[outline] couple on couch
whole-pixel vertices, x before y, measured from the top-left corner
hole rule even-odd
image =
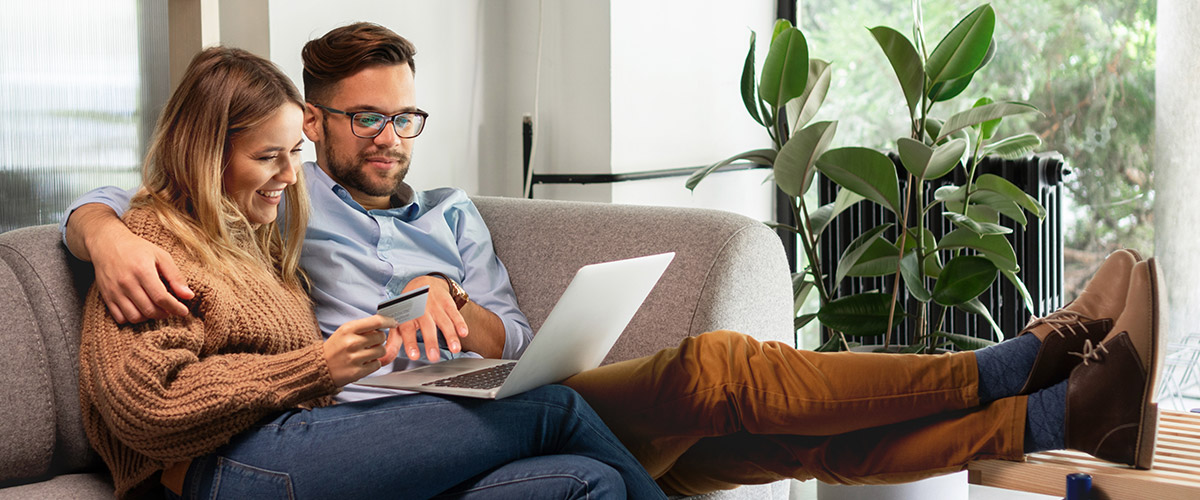
[[[106,188],[74,204],[64,231],[73,253],[96,264],[97,278],[85,304],[80,361],[80,395],[88,437],[111,471],[119,498],[163,490],[171,497],[295,495],[301,497],[389,495],[410,498],[661,498],[795,478],[847,483],[898,482],[956,470],[979,458],[1019,459],[1026,452],[1070,448],[1143,469],[1151,466],[1157,419],[1154,386],[1163,353],[1165,295],[1159,266],[1129,250],[1112,253],[1078,299],[1050,316],[1033,321],[1016,338],[982,350],[937,356],[809,352],[727,331],[699,335],[651,356],[604,366],[498,402],[372,391],[352,383],[367,376],[461,355],[517,358],[532,336],[481,218],[462,190],[413,191],[404,182],[414,142],[429,116],[415,105],[413,45],[383,26],[356,22],[309,42],[303,50],[305,99],[273,64],[241,50],[217,47],[198,53],[164,109],[144,165],[142,186],[133,195]],[[423,286],[430,288],[425,315],[404,325],[373,314],[378,299]],[[316,163],[298,163],[305,135],[316,147]]]

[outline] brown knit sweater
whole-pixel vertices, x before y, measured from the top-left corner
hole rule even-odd
[[[189,302],[190,316],[118,326],[109,314],[95,286],[89,292],[83,314],[80,355],[80,396],[85,429],[91,443],[113,473],[117,497],[122,498],[143,487],[154,487],[160,472],[171,464],[208,454],[265,416],[284,409],[330,405],[336,389],[323,357],[320,337],[310,303],[303,293],[286,289],[279,281],[260,282],[246,276],[241,284],[205,270],[157,220],[149,209],[132,209],[124,218],[132,231],[170,252],[196,297]]]

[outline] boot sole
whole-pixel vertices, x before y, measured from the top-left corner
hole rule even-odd
[[[1159,412],[1156,394],[1159,376],[1159,370],[1165,359],[1166,342],[1163,342],[1160,336],[1166,329],[1167,322],[1165,301],[1167,294],[1161,269],[1154,258],[1150,258],[1147,263],[1150,271],[1152,311],[1150,366],[1146,367],[1147,375],[1143,404],[1139,420],[1139,436],[1134,466],[1140,469],[1151,469],[1153,462]]]

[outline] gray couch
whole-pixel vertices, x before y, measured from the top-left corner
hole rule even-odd
[[[493,233],[496,250],[508,268],[520,304],[536,330],[577,268],[588,263],[669,251],[678,253],[672,264],[605,362],[632,358],[677,344],[680,339],[715,329],[734,329],[765,339],[791,342],[791,295],[786,260],[777,237],[763,225],[747,218],[718,211],[479,197],[474,199]],[[0,380],[0,498],[112,498],[112,488],[103,464],[89,447],[81,425],[77,391],[77,367],[80,302],[93,277],[89,266],[70,258],[54,225],[21,228],[0,235]],[[786,481],[716,493],[706,498],[787,498]]]

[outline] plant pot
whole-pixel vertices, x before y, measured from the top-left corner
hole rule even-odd
[[[942,500],[967,499],[969,490],[967,471],[960,472],[932,477],[912,482],[883,485],[848,485],[817,483],[817,500]]]

